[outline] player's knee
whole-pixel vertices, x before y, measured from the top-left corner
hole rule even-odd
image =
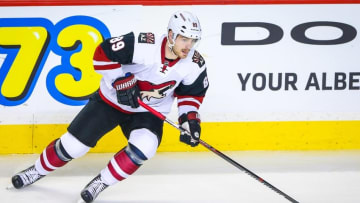
[[[90,149],[91,148],[87,146],[81,142],[71,134],[68,132],[64,134],[60,139],[63,149],[71,158],[78,158],[86,154]]]
[[[130,135],[129,141],[129,145],[130,149],[138,154],[139,158],[140,157],[142,156],[145,160],[152,158],[156,153],[158,146],[158,139],[156,135],[149,130],[144,128],[140,129],[137,129],[132,131]]]

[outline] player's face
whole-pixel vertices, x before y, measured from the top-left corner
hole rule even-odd
[[[175,45],[173,48],[174,53],[181,59],[186,58],[192,47],[196,44],[197,40],[195,39],[189,38],[179,35],[178,35],[175,41]]]

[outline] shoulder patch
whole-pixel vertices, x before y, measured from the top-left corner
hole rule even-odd
[[[205,63],[205,61],[198,51],[194,51],[194,54],[192,58],[192,62],[196,63],[201,68]]]
[[[154,44],[155,42],[155,37],[153,33],[149,32],[147,33],[139,33],[138,39],[138,43],[143,43]]]

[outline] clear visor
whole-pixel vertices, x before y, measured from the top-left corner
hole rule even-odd
[[[200,39],[189,38],[181,35],[180,33],[178,36],[180,38],[179,41],[180,39],[182,43],[189,45],[191,49],[196,48],[198,45],[200,41]]]

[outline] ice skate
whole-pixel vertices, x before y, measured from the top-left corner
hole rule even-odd
[[[99,173],[99,175],[95,177],[92,181],[87,184],[85,188],[81,191],[81,196],[83,200],[87,203],[94,201],[95,199],[99,194],[101,192],[107,188],[108,186],[101,180],[101,176]]]
[[[43,177],[45,176],[40,174],[38,174],[40,173],[36,170],[34,165],[18,173],[12,177],[12,182],[13,186],[17,189],[19,189],[34,183]]]

